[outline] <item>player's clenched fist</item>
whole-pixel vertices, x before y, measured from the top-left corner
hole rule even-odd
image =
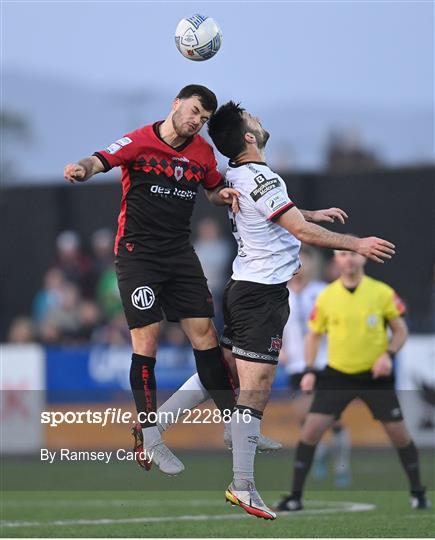
[[[83,181],[86,175],[86,171],[85,167],[79,164],[67,164],[64,169],[64,178],[72,183],[75,181]]]
[[[395,252],[395,245],[385,240],[375,237],[360,238],[357,252],[363,256],[382,264],[385,261],[382,259],[391,259]]]

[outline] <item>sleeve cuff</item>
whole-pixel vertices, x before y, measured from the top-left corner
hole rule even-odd
[[[204,189],[206,189],[208,191],[212,191],[219,187],[225,187],[225,183],[223,178],[221,176],[221,178],[217,184],[211,187],[212,186],[205,186],[204,184]]]
[[[101,154],[98,152],[94,152],[93,156],[97,157],[101,162],[104,167],[104,172],[107,172],[111,170],[112,168],[112,167],[105,157]]]
[[[290,202],[286,204],[286,205],[279,209],[268,217],[268,220],[273,221],[275,221],[282,215],[296,205],[292,202]]]

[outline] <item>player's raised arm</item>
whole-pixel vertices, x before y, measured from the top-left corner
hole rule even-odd
[[[342,250],[347,250],[356,252],[379,263],[383,263],[385,259],[391,259],[395,252],[393,244],[385,240],[376,237],[358,238],[353,236],[332,232],[316,224],[307,222],[300,211],[294,206],[278,218],[276,222],[281,226],[287,230],[302,242],[316,246]]]
[[[99,158],[95,156],[90,156],[92,157],[85,158],[73,164],[69,164],[64,167],[64,178],[72,183],[77,182],[83,182],[87,180],[96,174],[104,171],[105,170],[104,166]]]

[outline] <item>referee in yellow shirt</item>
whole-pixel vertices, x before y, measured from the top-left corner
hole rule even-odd
[[[426,508],[430,505],[420,481],[418,452],[404,423],[401,409],[394,387],[393,364],[394,355],[400,350],[407,338],[407,326],[402,316],[405,310],[402,302],[391,287],[364,274],[365,257],[348,251],[335,251],[335,258],[341,276],[319,294],[309,323],[309,331],[306,336],[304,356],[307,366],[306,373],[301,381],[301,390],[312,391],[316,385],[314,400],[302,429],[300,444],[296,447],[292,492],[279,502],[276,509],[282,511],[302,510],[302,496],[304,484],[311,465],[316,447],[323,435],[353,399],[358,397],[366,403],[376,420],[380,421],[399,455],[400,461],[409,480],[411,496],[411,507],[416,508]],[[328,341],[328,366],[316,377],[312,368],[318,351],[321,338],[326,332]],[[391,339],[388,340],[387,327],[391,328]]]

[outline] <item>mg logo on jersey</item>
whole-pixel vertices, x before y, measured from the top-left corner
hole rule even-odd
[[[150,287],[146,286],[142,286],[135,289],[131,296],[131,300],[134,307],[140,310],[145,310],[151,308],[155,301],[155,296],[153,291]]]
[[[184,174],[184,170],[183,167],[180,166],[176,166],[174,170],[174,176],[178,183],[178,181],[182,178]]]

